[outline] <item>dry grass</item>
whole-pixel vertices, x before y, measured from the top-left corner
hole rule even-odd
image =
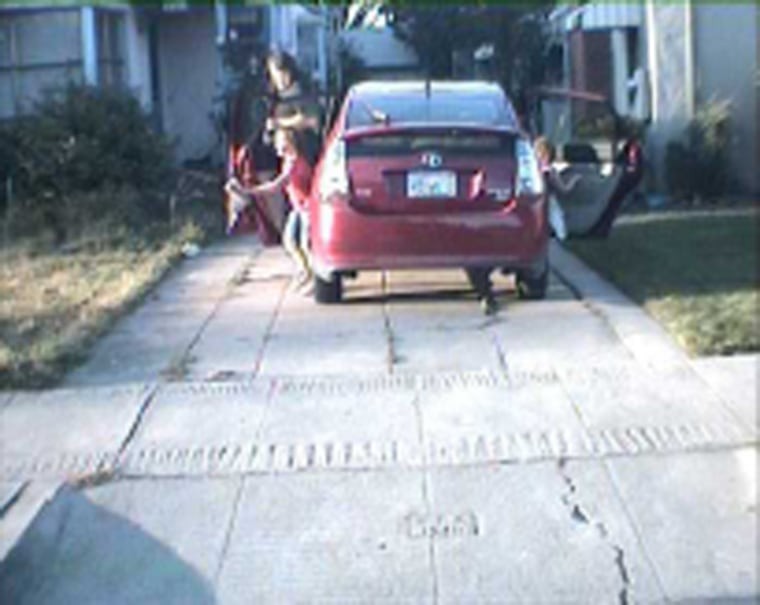
[[[39,239],[0,249],[0,388],[34,388],[54,385],[67,369],[82,359],[89,346],[118,316],[135,303],[158,281],[180,255],[183,242],[200,240],[201,232],[190,224],[171,236],[157,232],[141,236],[125,233],[96,234],[76,245],[69,245],[63,249],[53,247]]]

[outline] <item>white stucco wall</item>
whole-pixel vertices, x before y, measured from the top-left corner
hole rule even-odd
[[[358,29],[346,31],[341,35],[342,39],[365,64],[370,69],[374,68],[387,69],[399,68],[403,69],[418,66],[418,60],[413,49],[396,37],[390,27],[382,29]]]
[[[152,100],[148,30],[146,19],[139,17],[133,9],[125,12],[124,21],[126,77],[126,85],[145,110],[150,111],[152,107]]]
[[[159,29],[159,61],[163,124],[166,134],[177,142],[177,152],[180,160],[202,157],[210,153],[218,154],[220,150],[210,114],[213,109],[213,98],[216,93],[217,59],[214,43],[216,34],[213,9],[195,9],[162,17]]]
[[[652,117],[655,128],[654,134],[658,140],[678,137],[690,119],[690,96],[692,92],[689,86],[689,52],[687,46],[687,5],[678,3],[662,5],[651,1],[648,6],[647,22],[649,53],[648,60],[651,82]]]
[[[695,39],[696,98],[698,103],[708,102],[711,97],[730,100],[732,104],[733,137],[731,149],[731,160],[737,177],[744,190],[760,192],[760,182],[758,160],[760,133],[758,73],[760,62],[758,45],[760,8],[753,4],[728,4],[720,6],[699,3],[695,3],[694,25]]]

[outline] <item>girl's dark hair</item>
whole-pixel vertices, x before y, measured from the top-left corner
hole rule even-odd
[[[275,48],[270,50],[266,58],[266,65],[270,64],[274,66],[279,70],[289,73],[292,81],[299,83],[303,89],[308,88],[309,83],[306,80],[295,58],[289,53],[283,50]]]

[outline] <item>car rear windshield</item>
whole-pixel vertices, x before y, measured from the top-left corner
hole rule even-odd
[[[501,98],[493,96],[457,95],[435,95],[429,98],[418,95],[375,96],[366,99],[358,98],[352,100],[347,119],[348,128],[376,125],[384,121],[389,124],[422,123],[444,123],[515,127],[515,121],[512,113]]]
[[[514,149],[514,136],[507,134],[472,133],[456,129],[451,129],[445,132],[428,133],[411,131],[407,133],[377,134],[370,136],[364,136],[352,141],[348,147],[348,157],[371,156],[400,155],[427,150],[433,150],[455,155],[504,154],[513,155]]]

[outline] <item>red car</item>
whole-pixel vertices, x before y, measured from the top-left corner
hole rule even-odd
[[[516,273],[518,292],[528,298],[542,298],[546,291],[548,231],[543,181],[530,141],[521,130],[513,107],[498,84],[483,82],[362,82],[350,89],[334,124],[314,175],[310,213],[316,301],[329,304],[341,301],[343,278],[365,270],[440,268],[496,268]]]

